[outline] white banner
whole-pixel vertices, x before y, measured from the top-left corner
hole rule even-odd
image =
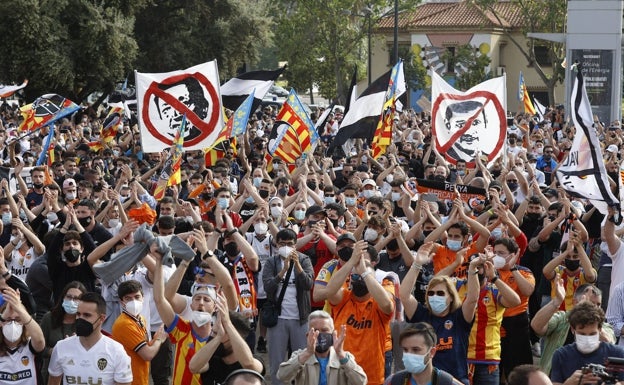
[[[479,84],[464,92],[456,90],[434,71],[431,71],[432,81],[432,131],[436,138],[436,149],[450,162],[454,164],[459,160],[465,160],[469,166],[474,166],[474,160],[477,154],[486,155],[489,163],[501,155],[505,143],[506,133],[506,83],[505,76],[491,79]]]
[[[222,114],[218,72],[216,60],[189,68],[185,70],[152,74],[135,72],[137,89],[138,119],[141,132],[142,148],[144,152],[158,152],[171,147],[172,142],[185,114],[187,119],[187,126],[185,131],[184,150],[198,150],[210,147],[216,140],[224,124]]]

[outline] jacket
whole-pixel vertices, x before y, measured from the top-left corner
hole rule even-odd
[[[289,360],[281,364],[277,373],[277,377],[284,383],[290,383],[294,380],[293,385],[319,385],[320,365],[315,355],[313,355],[302,365],[299,361],[299,355],[303,353],[305,349],[294,351]],[[333,347],[331,347],[327,367],[327,385],[365,385],[368,381],[366,374],[362,368],[356,363],[354,358],[351,354],[347,352],[348,360],[344,365],[340,363],[339,359]]]
[[[314,274],[313,268],[309,257],[299,252],[299,260],[303,270],[302,273],[298,273],[294,267],[291,274],[295,276],[296,296],[299,314],[299,320],[301,324],[305,323],[311,311],[311,299],[310,292],[313,286]],[[280,281],[278,274],[281,269],[281,262],[279,256],[274,256],[266,260],[266,264],[262,270],[262,278],[267,298],[272,300],[277,301],[279,295]]]

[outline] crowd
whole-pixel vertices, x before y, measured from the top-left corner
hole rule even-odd
[[[106,112],[90,108],[58,123],[54,138],[54,161],[49,168],[35,165],[49,128],[18,139],[18,112],[6,104],[0,107],[0,161],[12,177],[1,180],[0,215],[0,379],[15,384],[245,384],[265,383],[266,374],[272,384],[372,385],[391,384],[597,384],[611,374],[611,366],[600,372],[605,359],[624,358],[624,350],[617,342],[624,328],[624,263],[619,208],[611,207],[605,216],[587,201],[568,195],[554,173],[571,147],[576,130],[565,122],[563,108],[553,108],[540,120],[522,113],[509,117],[504,154],[489,165],[478,153],[473,162],[451,161],[434,146],[429,115],[408,110],[395,114],[392,145],[376,160],[361,139],[345,154],[342,148],[326,152],[340,126],[343,111],[335,110],[320,130],[322,140],[316,150],[291,168],[277,157],[267,164],[267,140],[277,112],[269,106],[251,115],[247,131],[213,163],[200,151],[184,152],[180,184],[171,186],[159,202],[152,196],[168,153],[143,153],[138,126],[126,121],[111,144],[95,152],[89,143],[100,141],[100,127]],[[602,141],[606,170],[617,197],[623,133],[618,121],[608,126],[596,120],[595,129]],[[421,181],[446,182],[482,190],[486,199],[443,199],[432,193],[416,194],[405,186]],[[268,353],[268,363],[258,358],[257,353]]]

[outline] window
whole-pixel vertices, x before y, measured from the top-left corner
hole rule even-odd
[[[535,58],[538,64],[542,66],[552,66],[552,63],[549,50],[549,47],[536,45],[534,48]]]
[[[456,52],[456,47],[446,47],[445,60],[446,58],[446,72],[449,73],[455,73],[455,68],[456,60],[455,56]]]

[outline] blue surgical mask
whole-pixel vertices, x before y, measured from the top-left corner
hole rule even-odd
[[[294,218],[299,221],[303,220],[305,217],[305,210],[294,210]]]
[[[448,305],[446,301],[446,297],[444,296],[433,295],[428,297],[430,307],[431,307],[432,312],[436,314],[440,314],[444,312],[448,307]]]
[[[229,205],[229,198],[217,198],[217,202],[218,206],[222,209],[227,209]]]
[[[457,251],[461,249],[462,243],[461,241],[455,240],[447,239],[446,244],[447,248],[453,251]]]
[[[394,202],[399,201],[401,197],[401,193],[399,192],[392,192],[391,195],[391,200]]]
[[[249,204],[253,204],[255,202],[253,197],[251,196],[250,196],[246,198],[245,201],[245,202]]]
[[[424,371],[426,367],[425,359],[426,353],[425,355],[421,355],[410,353],[404,352],[402,358],[405,369],[410,373],[420,373]]]
[[[327,196],[325,198],[324,196],[324,201],[325,205],[331,204],[336,202],[335,199],[335,197],[331,197]]]
[[[502,234],[502,229],[498,227],[494,229],[493,229],[491,233],[491,237],[494,239],[498,239],[501,238]]]
[[[356,204],[356,198],[352,197],[345,197],[345,202],[346,206],[355,206]]]
[[[5,226],[10,224],[12,219],[12,214],[9,212],[2,214],[2,218],[1,219],[4,226],[5,224]]]
[[[69,300],[63,300],[62,306],[64,310],[67,314],[76,314],[78,306],[78,302],[77,301]]]
[[[254,177],[253,180],[253,184],[256,188],[260,187],[260,183],[261,184],[263,178],[261,177]]]

